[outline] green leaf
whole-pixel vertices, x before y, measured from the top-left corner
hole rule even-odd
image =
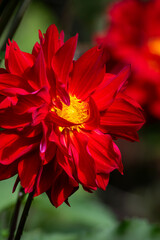
[[[134,219],[130,220],[126,220],[120,223],[113,229],[103,229],[102,231],[98,231],[92,232],[92,234],[91,235],[84,238],[83,240],[107,240],[105,239],[114,240],[159,240],[160,238],[160,227],[153,224],[149,224],[146,220],[138,219]]]
[[[156,240],[160,239],[160,227],[157,226],[153,224],[150,224],[146,221],[148,220],[137,219],[134,219],[130,220],[126,220],[119,224],[119,226],[113,235],[115,237],[112,239],[117,240],[139,240]],[[155,232],[155,228],[157,229]]]
[[[2,181],[0,181],[0,211],[1,211],[6,208],[10,206],[11,204],[15,203],[17,197],[17,193],[15,192],[13,195],[12,192],[13,186],[16,178],[15,177]]]
[[[160,240],[160,226],[148,223],[147,220],[137,219],[126,220],[122,222],[118,222],[113,214],[108,208],[98,201],[95,194],[89,194],[80,189],[81,190],[73,195],[70,200],[71,208],[64,204],[57,209],[51,205],[45,194],[35,198],[30,212],[22,239],[23,240],[109,240]],[[14,202],[17,194],[11,194],[12,187],[15,179],[13,178],[8,180],[0,182],[1,195],[0,202],[1,210]],[[0,234],[2,239],[7,239],[6,230],[1,230]]]
[[[48,199],[44,194],[36,198],[35,199],[31,209],[30,216],[29,215],[30,220],[27,223],[27,229],[33,229],[38,228],[42,229],[47,232],[56,232],[54,231],[63,232],[69,232],[76,233],[89,232],[93,229],[100,229],[107,228],[111,229],[117,225],[117,221],[112,212],[101,203],[97,200],[95,192],[94,194],[85,193],[84,190],[80,190],[73,195],[70,199],[71,208],[64,204],[57,209],[51,205]]]
[[[44,34],[46,30],[52,23],[56,23],[56,19],[54,14],[51,8],[47,7],[47,6],[44,2],[40,1],[31,1],[31,3],[22,20],[13,38],[18,44],[21,50],[27,52],[31,52],[34,45],[36,41],[39,41],[38,36],[38,32],[39,28]]]
[[[36,230],[36,231],[25,233],[24,234],[22,238],[22,240],[79,240],[78,236],[76,235],[78,234],[59,234],[61,233],[50,234],[44,233],[39,230]]]
[[[154,224],[150,224],[145,220],[135,219],[131,219],[133,220],[128,220],[124,221],[114,228],[115,229],[107,228],[93,230],[89,232],[81,233],[45,233],[40,230],[36,230],[31,232],[25,233],[24,234],[22,240],[108,240],[106,239],[113,240],[159,240],[160,238],[160,228]],[[61,228],[63,228],[63,225],[61,225]]]
[[[5,55],[5,51],[0,51],[0,60],[4,59]]]

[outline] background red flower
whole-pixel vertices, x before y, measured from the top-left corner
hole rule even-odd
[[[106,31],[101,35],[97,36],[97,41],[104,44],[107,49],[110,53],[112,63],[109,67],[109,69],[115,72],[121,67],[126,64],[131,64],[132,68],[132,74],[129,82],[129,86],[126,91],[126,94],[137,100],[141,104],[142,104],[149,114],[159,119],[160,117],[160,43],[160,2],[157,0],[144,1],[138,0],[123,0],[118,2],[108,8],[107,9],[106,14],[107,22],[109,20],[109,26]]]

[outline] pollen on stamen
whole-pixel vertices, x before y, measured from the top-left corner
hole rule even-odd
[[[85,123],[89,118],[90,113],[89,112],[89,104],[86,102],[76,98],[75,96],[70,96],[70,104],[69,106],[65,104],[62,101],[62,110],[58,108],[54,107],[51,108],[52,113],[53,112],[56,112],[57,115],[62,118],[74,124],[76,124],[76,126],[74,125],[69,126],[70,130],[76,129],[83,128],[83,123]],[[60,126],[60,131],[61,131],[65,128],[61,127]]]

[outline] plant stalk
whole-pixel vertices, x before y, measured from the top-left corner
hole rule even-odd
[[[8,240],[13,240],[15,231],[16,229],[18,217],[22,201],[25,195],[22,187],[20,187],[20,189],[18,193],[18,196],[14,211],[11,221],[9,235]]]
[[[33,190],[29,195],[23,211],[22,216],[20,220],[20,222],[16,233],[15,238],[14,240],[20,240],[21,236],[23,232],[24,227],[27,219],[28,215],[30,209],[34,194],[35,191]]]

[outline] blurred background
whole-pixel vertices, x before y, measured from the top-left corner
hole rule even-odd
[[[26,52],[31,52],[34,44],[38,39],[38,28],[44,33],[50,24],[55,23],[59,30],[65,30],[65,40],[79,32],[79,39],[76,54],[76,58],[96,44],[103,44],[108,54],[107,72],[116,73],[124,66],[130,64],[133,66],[131,75],[129,79],[129,91],[125,93],[136,98],[142,105],[145,111],[146,123],[143,128],[139,131],[140,142],[134,143],[121,140],[115,141],[121,150],[124,167],[124,175],[122,176],[118,171],[114,171],[111,175],[109,184],[105,192],[100,190],[95,193],[91,194],[85,192],[81,189],[70,198],[71,209],[64,204],[57,209],[52,206],[44,194],[35,199],[28,220],[25,230],[26,231],[22,239],[37,240],[45,239],[68,240],[83,239],[108,240],[153,239],[160,239],[160,58],[160,4],[158,0],[125,0],[121,1],[101,0],[14,0],[10,1],[0,0],[0,50],[1,66],[5,65],[3,61],[6,42],[8,38],[14,39],[22,50]],[[15,178],[0,182],[0,229],[1,239],[6,239],[8,227],[16,198],[16,193],[11,194]]]

